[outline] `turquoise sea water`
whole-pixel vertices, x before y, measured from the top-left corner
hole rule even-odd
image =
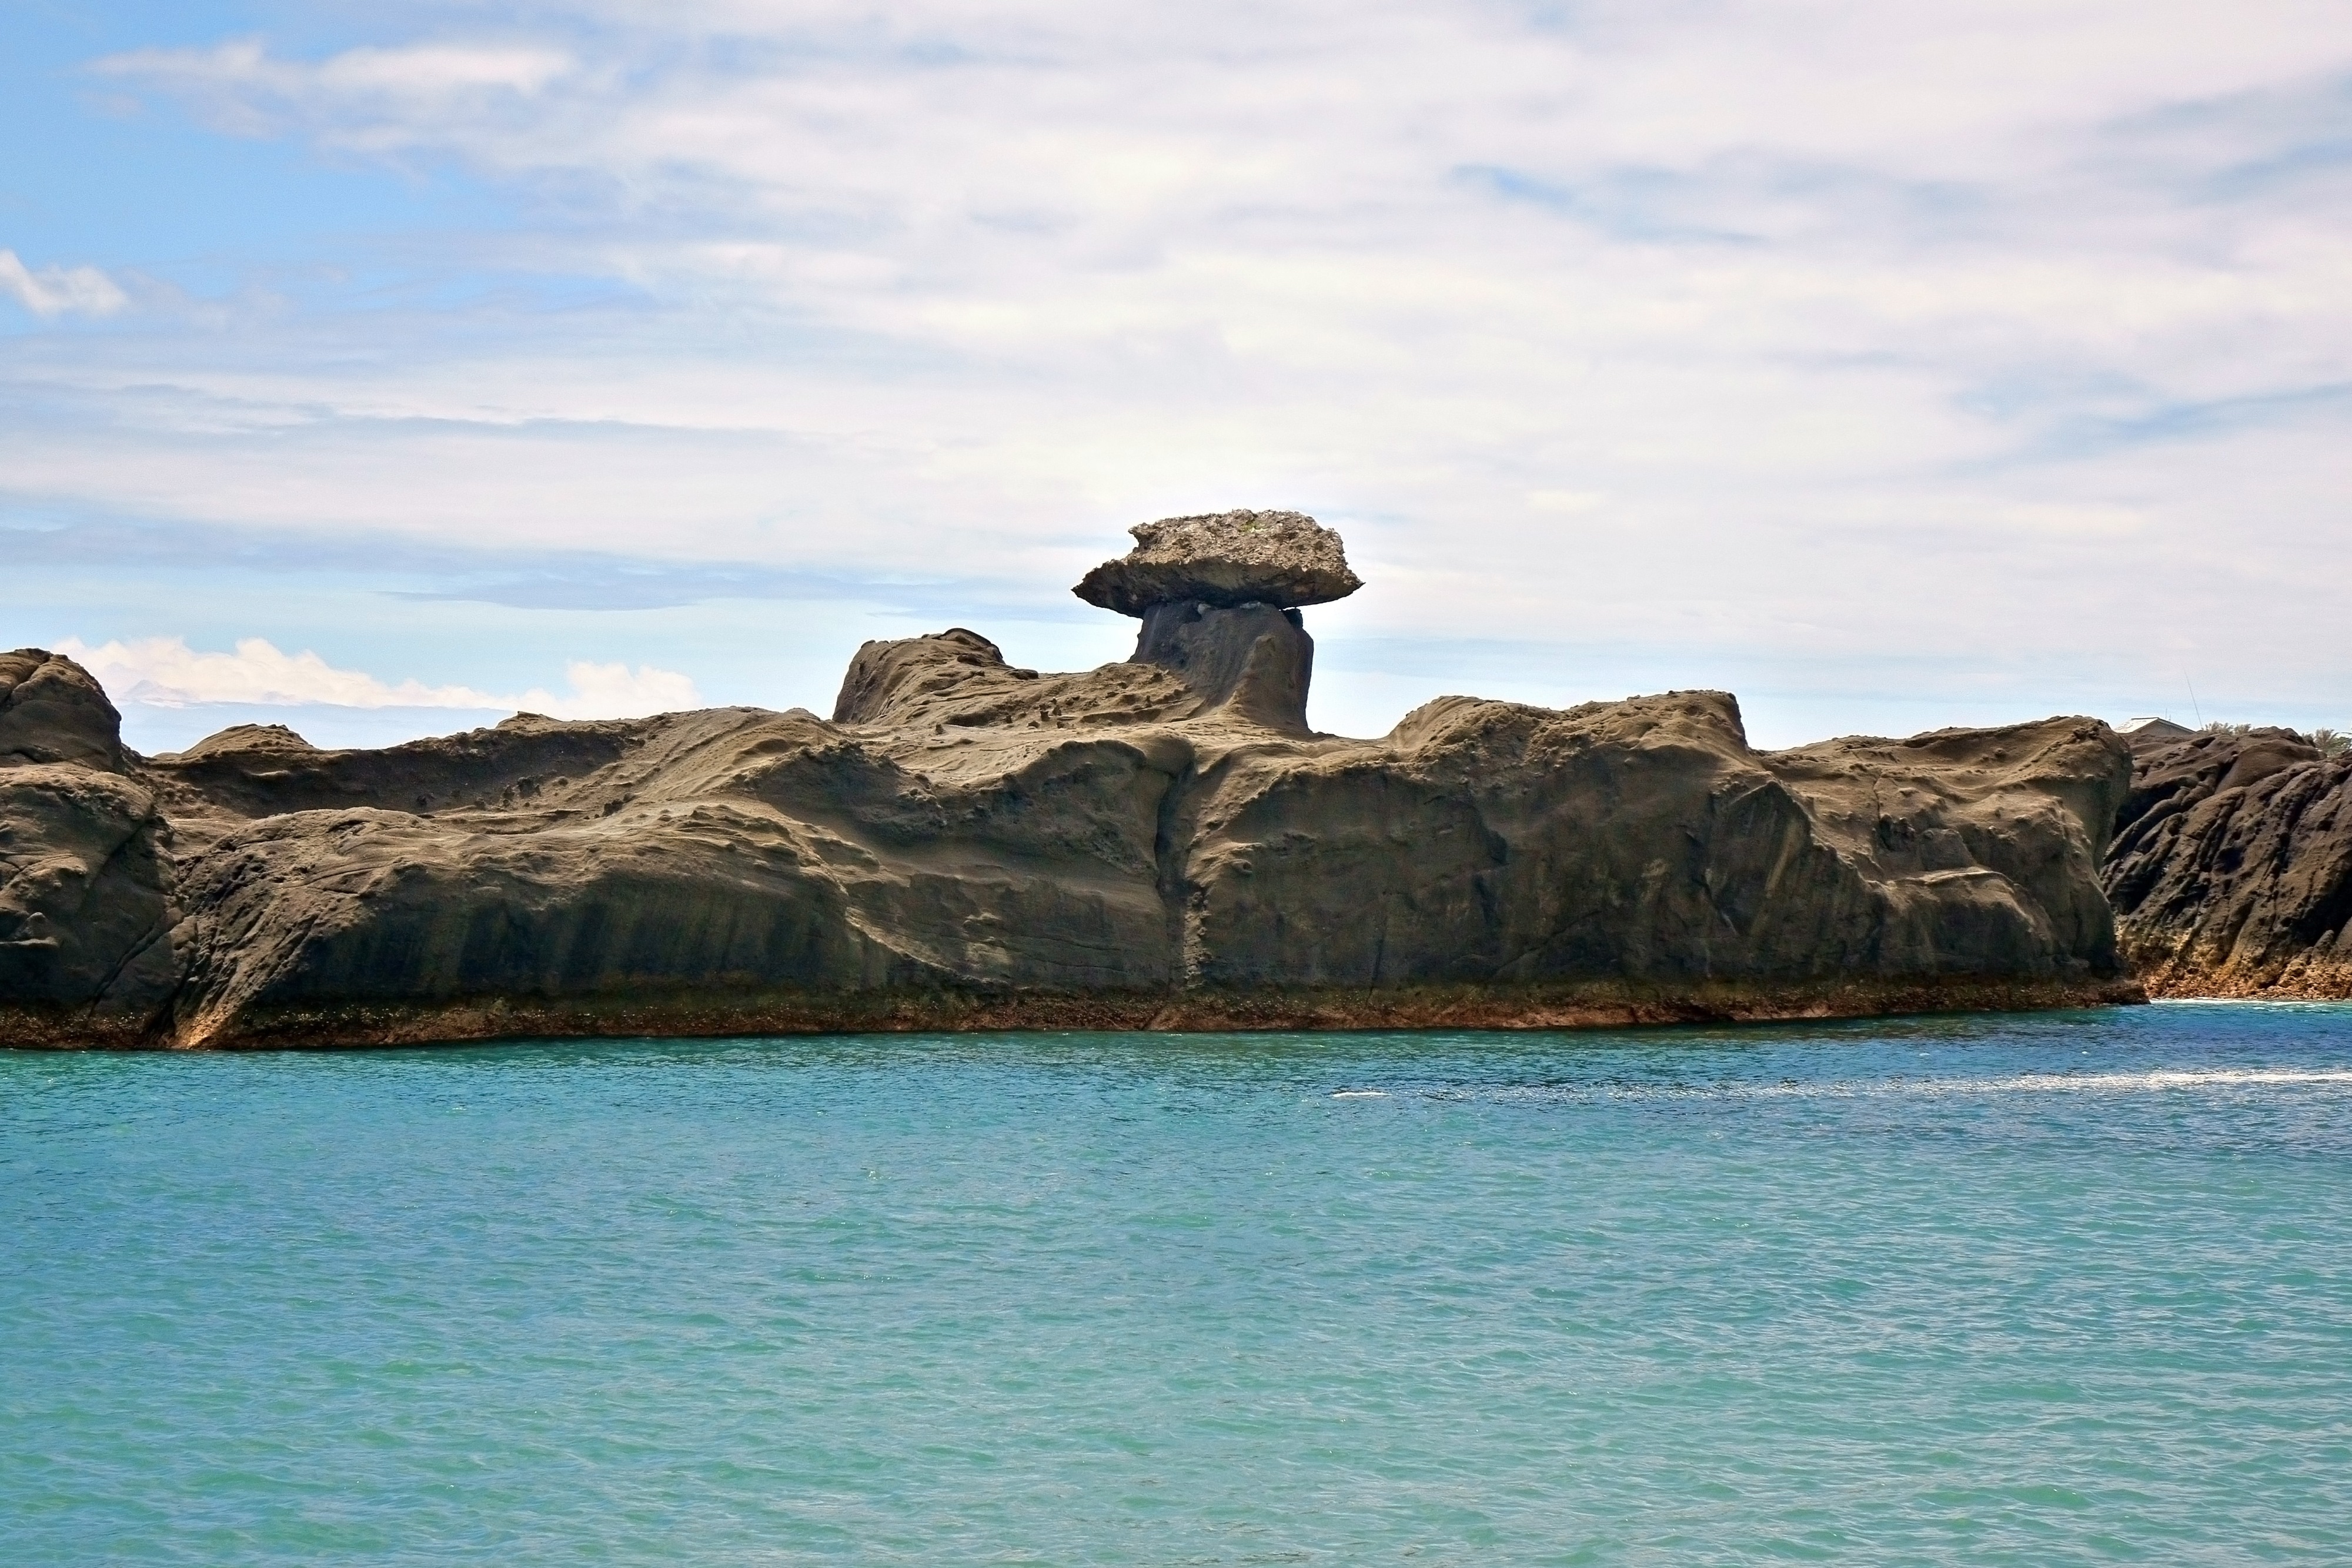
[[[1592,1035],[1013,1036],[568,1044],[370,1054],[165,1057],[0,1055],[0,1563],[1544,1563],[2352,1561],[2352,1008],[2161,1005],[2090,1013]]]

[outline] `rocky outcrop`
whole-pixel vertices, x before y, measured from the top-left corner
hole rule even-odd
[[[2292,730],[2268,728],[2242,733],[2201,733],[2143,747],[2109,854],[2104,883],[2118,917],[2122,948],[2152,993],[2168,996],[2352,998],[2352,757],[2329,758]]]
[[[117,714],[96,681],[71,661],[37,649],[0,655],[0,1043],[131,1043],[144,1038],[178,982],[179,966],[168,938],[173,918],[168,832],[151,784],[128,773]]]
[[[282,727],[240,727],[176,756],[123,755],[79,671],[42,655],[30,668],[68,691],[0,766],[0,1040],[21,1043],[347,1044],[549,1034],[1034,1026],[1141,1028],[1579,1024],[2041,1005],[2130,995],[2097,882],[2098,849],[2128,783],[2126,749],[2105,727],[2084,719],[1757,753],[1727,695],[1682,692],[1559,711],[1460,697],[1428,704],[1378,740],[1314,734],[1304,720],[1311,648],[1292,605],[1150,604],[1136,659],[1075,674],[1016,669],[971,631],[866,645],[852,662],[832,717],[740,707],[586,724],[520,715],[493,728],[373,751],[320,750]]]
[[[120,742],[120,716],[97,681],[72,660],[35,648],[0,653],[0,767],[14,763],[68,763],[105,770],[120,770],[126,758]]]

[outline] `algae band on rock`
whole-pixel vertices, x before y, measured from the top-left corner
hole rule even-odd
[[[2129,754],[2105,725],[2084,718],[1757,753],[1729,695],[1687,691],[1558,710],[1457,696],[1429,703],[1374,740],[1314,733],[1307,719],[1313,651],[1301,610],[1356,591],[1339,535],[1296,512],[1237,511],[1142,525],[1131,553],[1087,574],[1079,596],[1142,622],[1130,660],[1067,674],[1012,668],[986,637],[961,629],[858,649],[831,716],[740,707],[591,723],[519,716],[491,728],[376,750],[318,750],[287,729],[239,728],[160,758],[125,752],[105,694],[70,661],[29,650],[0,664],[0,1031],[13,1044],[350,1044],[536,1035],[1024,1027],[1549,1025],[2041,1004],[2126,994],[2099,874],[2099,847],[2129,784]]]

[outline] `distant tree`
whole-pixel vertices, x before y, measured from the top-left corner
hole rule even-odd
[[[2318,749],[2324,758],[2333,758],[2352,750],[2352,737],[2330,727],[2320,727],[2310,732],[2308,738]]]
[[[2253,727],[2251,724],[2228,722],[2216,720],[2205,723],[2200,727],[2200,732],[2224,736],[2245,736]]]

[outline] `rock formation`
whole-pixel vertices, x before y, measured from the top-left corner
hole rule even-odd
[[[1341,537],[1297,511],[1239,511],[1169,518],[1130,529],[1138,543],[1128,556],[1096,567],[1071,591],[1086,601],[1142,619],[1133,663],[1160,666],[1177,674],[1212,706],[1229,706],[1267,727],[1291,734],[1307,733],[1306,706],[1314,652],[1297,607],[1344,598],[1362,586],[1346,561]]]
[[[571,724],[521,714],[492,728],[366,752],[318,750],[283,727],[238,727],[184,752],[145,759],[122,751],[104,694],[71,663],[33,652],[9,657],[0,743],[0,1042],[200,1046],[372,1043],[516,1036],[921,1028],[1559,1025],[2046,1004],[2125,996],[2097,855],[2128,781],[2126,748],[2104,725],[2083,719],[1756,753],[1729,695],[1693,691],[1556,710],[1454,696],[1426,705],[1378,740],[1314,734],[1304,718],[1311,652],[1295,601],[1353,588],[1336,538],[1295,514],[1241,513],[1136,530],[1153,571],[1119,578],[1116,596],[1144,622],[1135,659],[1074,674],[1016,669],[971,631],[865,645],[851,664],[833,716],[740,708]],[[1275,534],[1223,538],[1213,523],[1272,517]]]
[[[2118,918],[2123,948],[2155,995],[2352,998],[2352,757],[2325,758],[2294,731],[2264,727],[2242,734],[2200,733],[2183,737],[2158,736],[2139,748],[2132,786],[2120,814],[2104,882]]]
[[[116,1040],[142,1037],[169,1000],[179,977],[163,941],[176,915],[167,896],[171,867],[152,784],[131,775],[119,737],[119,716],[95,680],[68,660],[34,649],[0,655],[0,1043],[45,1043],[52,1039]]]
[[[119,770],[125,758],[120,741],[120,716],[96,681],[79,665],[62,656],[30,649],[0,654],[0,765],[70,763],[109,771]]]
[[[1144,616],[1156,605],[1187,602],[1226,609],[1258,603],[1286,610],[1334,601],[1354,593],[1362,584],[1347,564],[1341,538],[1304,514],[1288,511],[1238,511],[1174,517],[1138,526],[1129,531],[1138,543],[1128,556],[1096,567],[1072,591],[1081,600],[1130,616]]]

